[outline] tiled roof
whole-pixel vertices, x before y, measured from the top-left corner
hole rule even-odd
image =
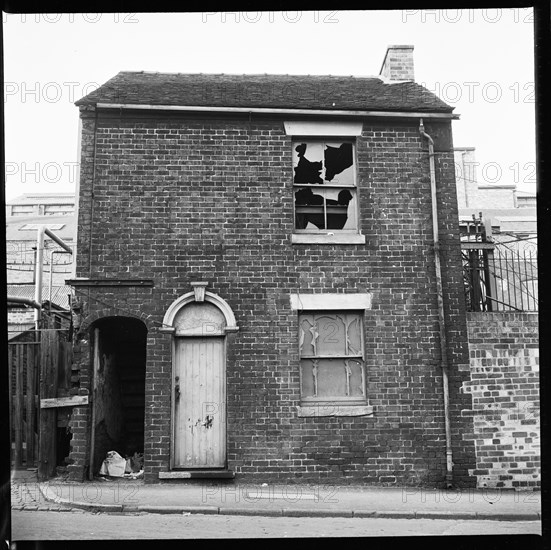
[[[332,76],[193,74],[169,73],[125,72],[119,73],[93,92],[77,101],[75,105],[90,105],[98,103],[181,106],[279,108],[296,109],[398,111],[451,113],[453,109],[424,87],[413,82],[390,82],[377,77]]]

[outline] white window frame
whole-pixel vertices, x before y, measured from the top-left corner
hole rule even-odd
[[[362,357],[364,372],[364,398],[360,399],[353,403],[337,399],[302,399],[302,368],[300,364],[301,358],[299,349],[300,397],[301,402],[297,409],[298,417],[357,416],[373,416],[374,408],[369,403],[367,388],[367,368],[365,358],[366,354],[364,336],[365,330],[364,326],[365,311],[371,309],[372,299],[371,293],[346,294],[334,293],[325,293],[323,294],[290,294],[291,308],[297,312],[297,322],[301,313],[326,312],[336,312],[340,311],[344,313],[359,312],[361,316],[362,326]],[[300,328],[297,334],[297,345],[300,332]]]
[[[302,184],[293,184],[293,230],[291,237],[291,244],[365,244],[366,240],[365,236],[360,233],[360,210],[359,205],[360,201],[358,183],[357,144],[357,137],[361,136],[363,125],[362,121],[314,121],[296,120],[284,122],[285,133],[292,138],[292,144],[298,141],[306,142],[325,141],[349,141],[353,143],[354,151],[354,185],[356,205],[356,229],[352,230],[296,230],[295,225],[295,204],[294,197],[295,189]],[[321,187],[330,188],[344,188],[338,185],[325,184]],[[304,187],[318,187],[314,185],[304,184]],[[292,173],[292,183],[294,178]]]

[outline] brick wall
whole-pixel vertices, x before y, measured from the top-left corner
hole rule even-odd
[[[477,466],[471,473],[477,476],[477,487],[532,488],[540,486],[539,362],[538,327],[537,314],[523,313],[468,313],[468,328],[471,363],[471,381],[464,384],[464,392],[473,396],[473,409],[463,413],[474,418],[474,431],[471,436],[476,445]]]
[[[402,46],[389,46],[380,72],[382,76],[391,80],[408,80],[415,81],[414,74],[413,46],[404,45]]]
[[[458,204],[459,208],[477,207],[478,201],[477,166],[478,165],[475,159],[475,152],[473,148],[458,148],[454,150],[455,170],[455,174],[457,185],[457,190]]]
[[[511,209],[516,207],[514,193],[515,195],[515,185],[511,186],[496,187],[486,186],[482,186],[478,187],[477,202],[471,206],[474,207],[484,209],[494,209],[507,208]]]
[[[74,368],[81,372],[83,389],[90,384],[90,353],[87,332],[95,319],[110,315],[139,316],[147,325],[145,482],[157,481],[157,472],[169,469],[171,430],[171,336],[159,331],[165,311],[176,298],[191,290],[191,281],[209,281],[208,290],[227,300],[236,317],[240,331],[228,336],[227,377],[228,466],[240,479],[323,480],[380,484],[441,485],[445,475],[445,440],[431,219],[430,184],[427,145],[419,136],[418,123],[366,123],[356,145],[362,232],[367,240],[365,245],[292,245],[293,215],[291,138],[284,133],[282,120],[263,118],[199,118],[172,114],[155,118],[99,115],[96,122],[92,108],[81,109],[83,124],[77,277],[153,278],[153,288],[77,288],[83,307]],[[373,308],[365,314],[365,351],[369,402],[376,410],[372,417],[297,417],[299,395],[298,316],[290,307],[289,294],[299,292],[373,293]],[[450,124],[425,122],[426,131],[435,137],[444,276],[449,349],[451,408],[454,413],[470,407],[470,396],[459,391],[469,374],[458,242],[457,206]],[[457,482],[467,487],[475,481],[468,471],[474,468],[474,442],[463,440],[463,433],[472,433],[472,419],[455,414],[452,424]],[[87,434],[73,431],[73,445],[78,454],[88,445]],[[74,454],[73,472],[82,473],[83,455]]]

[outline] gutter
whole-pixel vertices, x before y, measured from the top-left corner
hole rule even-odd
[[[430,171],[432,216],[433,236],[435,255],[435,264],[438,308],[442,377],[444,407],[446,446],[446,488],[452,488],[453,482],[453,461],[449,404],[449,366],[447,356],[447,343],[443,296],[442,272],[441,263],[441,255],[438,224],[438,212],[437,203],[436,180],[434,158],[434,141],[424,130],[423,120],[421,117],[419,130],[421,135],[428,140]]]
[[[161,105],[142,104],[110,103],[97,103],[96,108],[101,109],[134,110],[157,110],[191,112],[239,113],[248,115],[252,113],[261,114],[300,115],[323,116],[350,117],[377,117],[412,118],[416,119],[421,117],[451,120],[459,120],[459,114],[447,113],[429,112],[425,113],[419,112],[391,111],[336,110],[308,109],[273,108],[247,107],[227,107],[205,106]]]

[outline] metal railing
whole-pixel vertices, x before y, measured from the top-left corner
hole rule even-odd
[[[467,311],[538,311],[538,289],[537,252],[530,250],[514,250],[497,247],[493,250],[475,248],[462,250],[463,266],[463,274]]]

